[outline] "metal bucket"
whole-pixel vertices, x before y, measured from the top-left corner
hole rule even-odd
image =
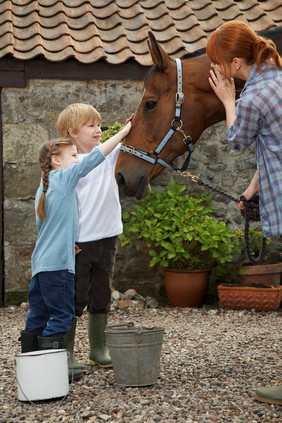
[[[17,369],[18,397],[19,401],[32,401],[49,399],[63,397],[68,394],[69,390],[68,369],[67,353],[66,349],[49,349],[47,350],[43,350],[17,354],[15,358]]]
[[[107,343],[112,361],[115,378],[117,384],[127,386],[144,386],[151,385],[156,383],[159,375],[159,368],[164,328],[160,327],[134,327],[134,323],[130,323],[122,325],[110,325],[106,327],[105,331]]]

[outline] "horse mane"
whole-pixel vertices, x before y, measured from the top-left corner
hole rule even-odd
[[[187,59],[196,57],[206,54],[206,48],[202,48],[193,52],[186,53],[180,58],[183,59]]]
[[[266,30],[265,30],[258,32],[258,34],[266,38],[271,38],[271,36],[278,34],[282,34],[282,26],[279,26],[274,28]]]

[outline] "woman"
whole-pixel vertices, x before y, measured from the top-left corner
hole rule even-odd
[[[257,170],[249,186],[243,194],[248,201],[259,192],[260,202],[260,214],[264,236],[273,236],[282,234],[282,176],[281,172],[282,156],[281,140],[282,128],[282,60],[277,51],[274,43],[259,36],[247,25],[239,21],[230,21],[221,26],[211,34],[207,44],[207,55],[212,61],[209,82],[214,91],[225,107],[227,128],[227,139],[231,147],[238,151],[245,151],[254,141],[256,145],[256,152]],[[262,401],[278,404],[282,404],[282,385],[276,388],[264,389],[258,389],[255,394],[255,398]],[[233,77],[247,81],[235,105],[235,86]],[[238,205],[240,209],[245,208],[241,201]]]
[[[282,234],[281,201],[281,146],[282,114],[281,108],[282,96],[282,61],[272,41],[266,40],[259,36],[247,25],[238,21],[232,21],[224,24],[211,34],[207,46],[207,53],[212,62],[209,81],[216,94],[222,102],[226,110],[227,134],[227,139],[231,147],[238,151],[245,151],[255,140],[256,146],[257,170],[250,185],[243,195],[249,200],[259,191],[260,195],[260,211],[264,236],[271,236]],[[235,88],[234,77],[247,81],[235,108]],[[239,202],[239,207],[243,209],[243,204]]]

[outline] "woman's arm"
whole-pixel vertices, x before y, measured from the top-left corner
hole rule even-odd
[[[247,199],[245,200],[250,200],[254,195],[258,194],[259,190],[258,176],[258,172],[256,171],[252,179],[250,184],[246,190],[242,195]],[[244,205],[242,201],[241,200],[238,204],[238,208],[241,210],[244,210]]]

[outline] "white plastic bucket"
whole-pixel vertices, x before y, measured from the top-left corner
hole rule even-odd
[[[49,349],[47,350],[43,350],[17,354],[15,360],[17,369],[18,399],[21,401],[32,401],[49,399],[62,397],[68,394],[69,390],[68,368],[67,353],[66,349]]]

